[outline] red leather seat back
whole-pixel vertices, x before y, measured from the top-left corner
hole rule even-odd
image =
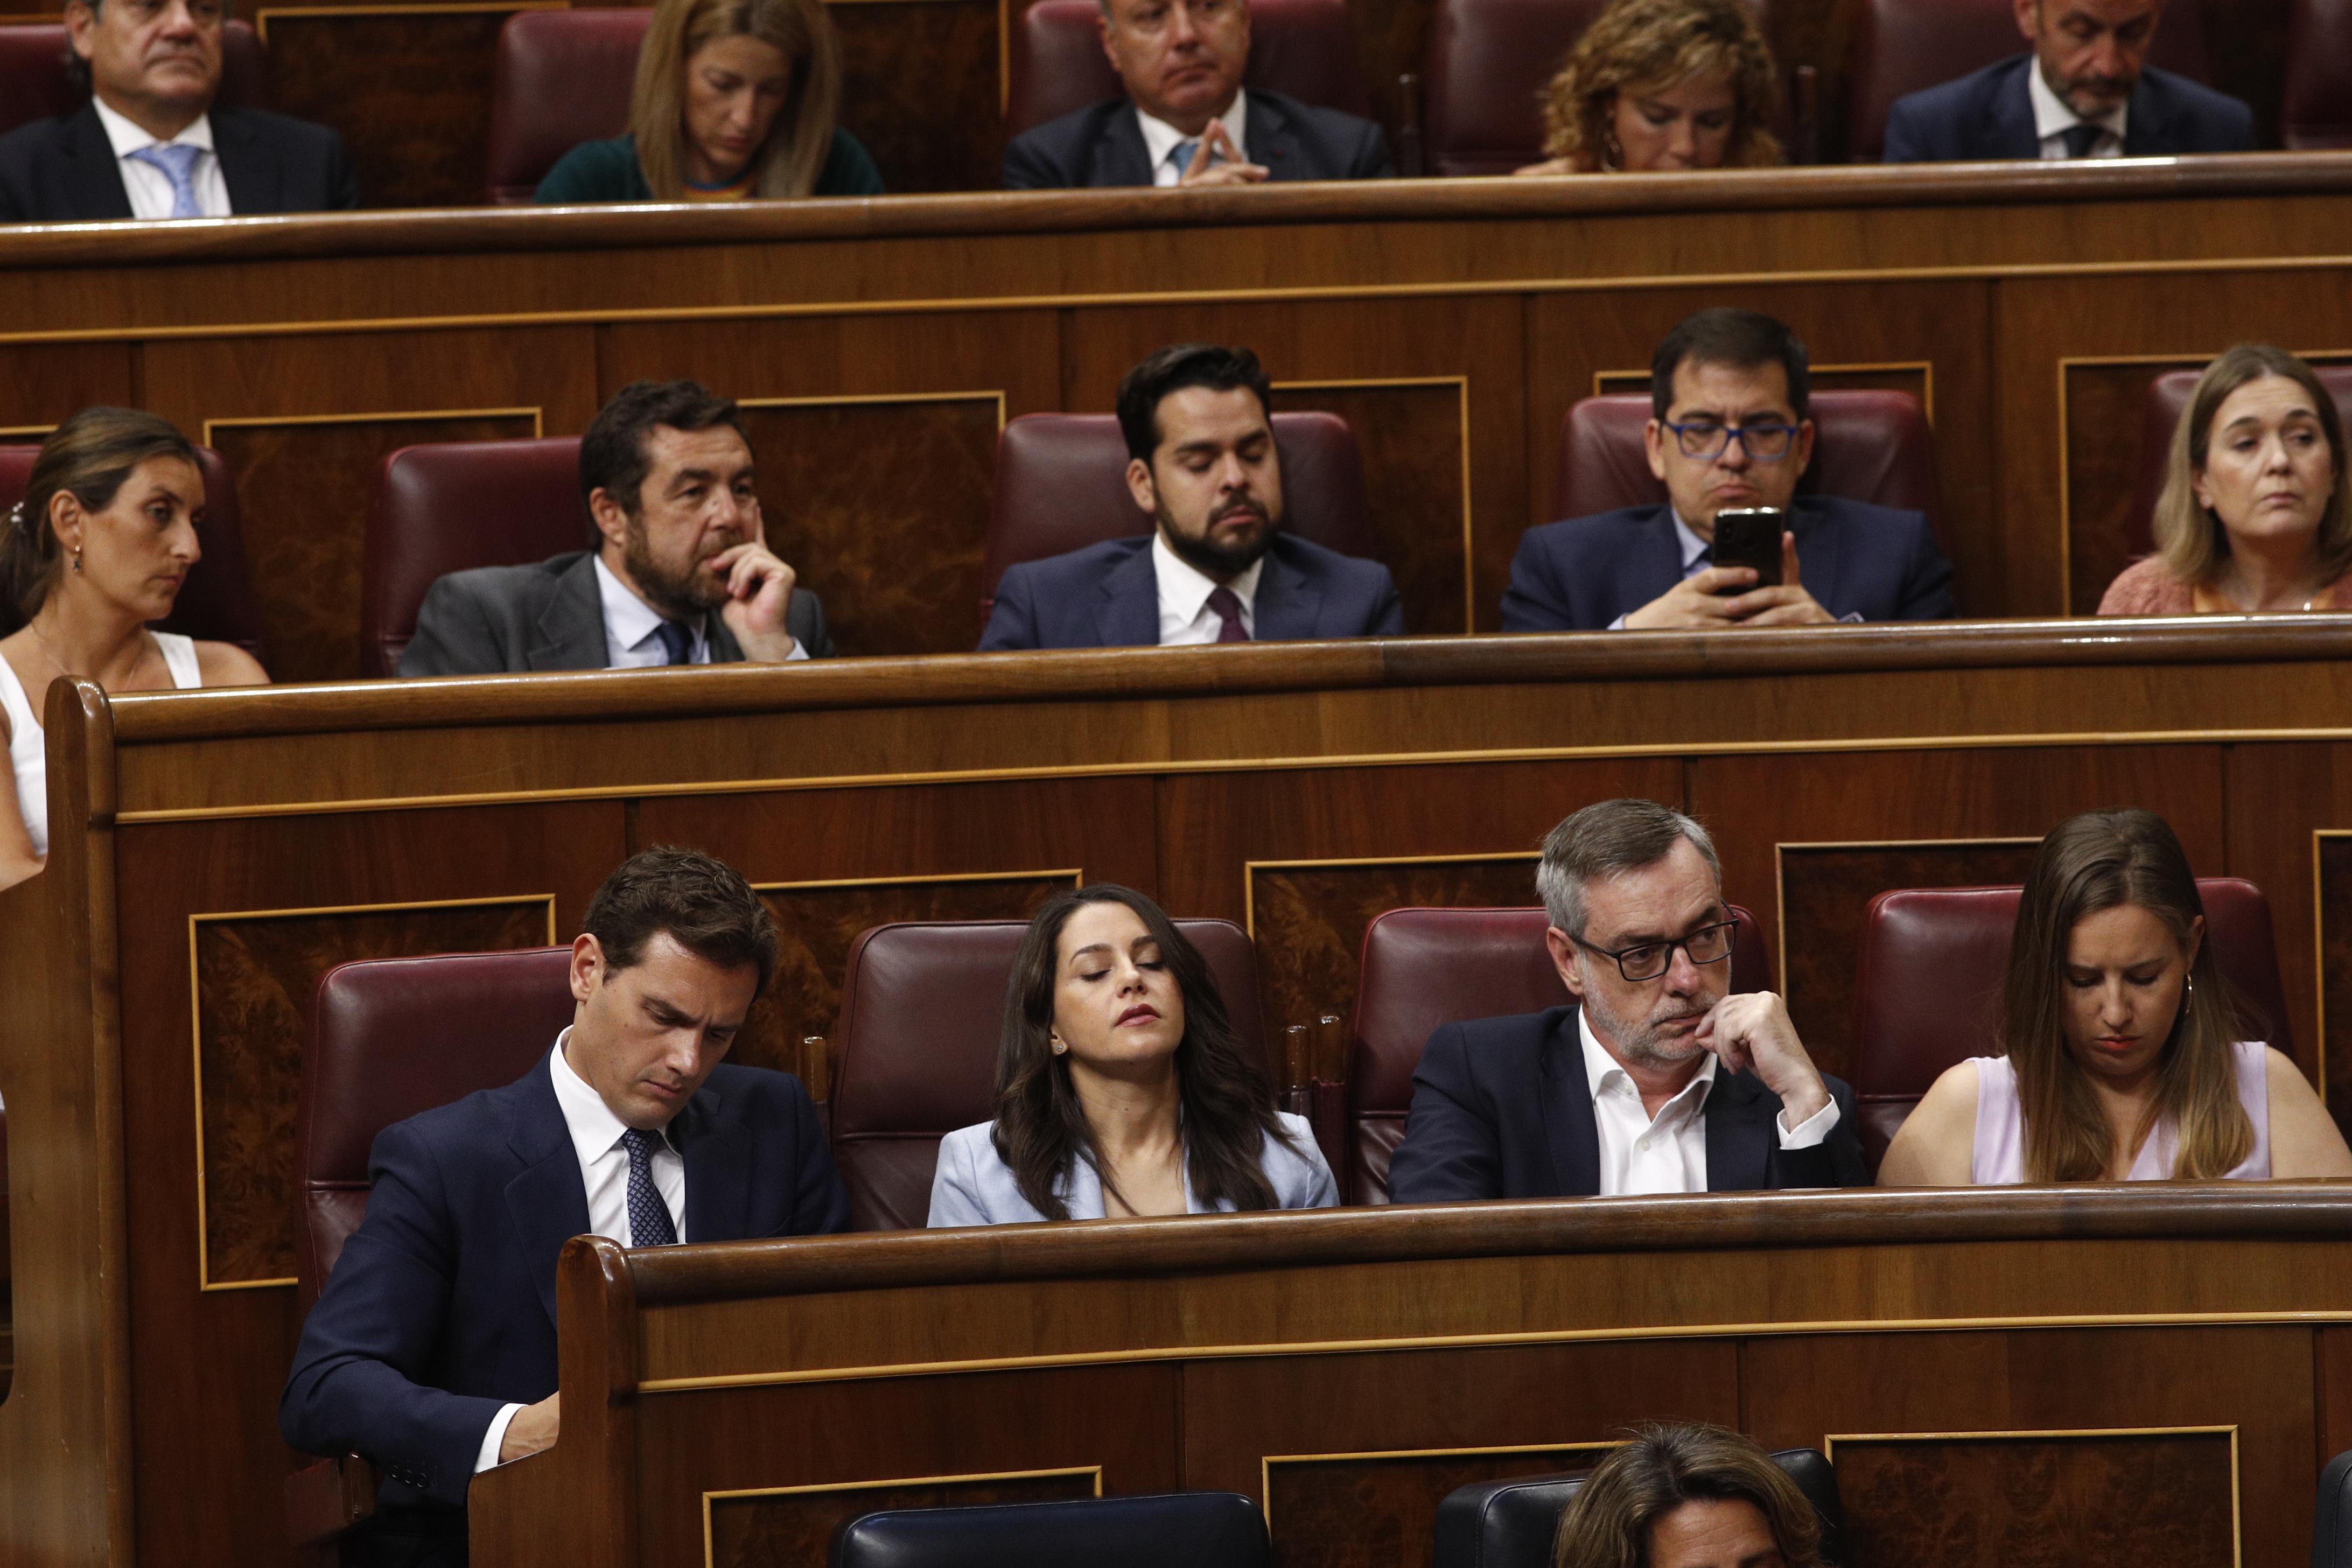
[[[2183,370],[2163,373],[2150,384],[2144,404],[2137,473],[2131,511],[2126,521],[2126,537],[2131,555],[2136,558],[2154,551],[2153,516],[2165,479],[2171,443],[2181,416],[2189,406],[2202,372]],[[2343,423],[2352,427],[2352,365],[2314,366],[2322,385],[2335,397]]]
[[[1020,16],[1012,32],[1005,135],[1012,138],[1051,120],[1124,94],[1124,87],[1103,52],[1097,22],[1101,11],[1095,0],[1035,0]],[[1369,117],[1372,112],[1370,94],[1360,65],[1355,32],[1344,0],[1255,0],[1250,6],[1251,48],[1244,86],[1284,94],[1306,103]]]
[[[993,604],[997,585],[1006,568],[1115,539],[1148,534],[1151,521],[1137,507],[1124,479],[1129,459],[1115,416],[1041,414],[1020,416],[1006,426],[1000,437],[983,572],[983,616]],[[1281,462],[1286,531],[1345,554],[1366,558],[1374,552],[1360,452],[1353,428],[1338,416],[1321,412],[1276,413],[1271,418]]]
[[[370,1184],[369,1153],[377,1134],[397,1121],[520,1079],[573,1020],[573,1003],[567,978],[571,948],[555,948],[362,962],[340,965],[321,978],[313,1007],[310,1046],[304,1058],[299,1118],[303,1224],[297,1258],[300,1298],[306,1310],[364,1215]]]
[[[1950,81],[2027,51],[2031,47],[2017,27],[2013,0],[1864,0],[1851,53],[1848,145],[1854,162],[1877,162],[1883,154],[1886,121],[1895,100]],[[2202,81],[2209,76],[2209,62],[2199,10],[2176,5],[2158,30],[2147,62],[2155,67]]]
[[[0,134],[37,120],[74,115],[89,100],[89,91],[74,87],[65,63],[69,48],[68,28],[58,22],[0,26]],[[233,19],[225,24],[223,37],[223,77],[215,103],[223,109],[268,107],[266,48],[251,23]]]
[[[1923,408],[1916,398],[1898,391],[1830,389],[1811,393],[1809,414],[1818,429],[1813,457],[1797,489],[1800,495],[1824,495],[1925,513],[1933,528],[1938,510],[1933,437]],[[1648,394],[1621,394],[1586,398],[1572,405],[1564,420],[1557,453],[1551,516],[1560,519],[1591,516],[1626,507],[1663,504],[1668,492],[1648,468],[1643,433],[1653,411]]]
[[[2352,0],[2294,0],[2291,19],[2282,120],[2283,142],[2287,150],[2334,150],[2352,147]]]
[[[626,133],[637,58],[652,14],[651,8],[624,7],[521,11],[508,18],[500,31],[495,65],[486,184],[488,200],[499,205],[528,205],[540,181],[566,153],[579,144]]]
[[[847,960],[838,1029],[840,1058],[830,1102],[834,1152],[850,1197],[853,1230],[916,1229],[926,1225],[939,1144],[944,1134],[993,1116],[993,1081],[1008,980],[1027,921],[898,922],[872,928],[856,939]],[[1241,1042],[1272,1065],[1261,1016],[1255,952],[1247,933],[1228,921],[1179,920],[1177,923],[1210,963]]]
[[[171,616],[154,625],[159,629],[205,640],[233,643],[268,665],[263,623],[254,593],[242,535],[240,510],[235,482],[219,453],[207,447],[198,447],[197,458],[205,489],[205,516],[196,530],[202,558],[184,584]],[[22,500],[39,450],[37,443],[0,444],[0,515]]]
[[[1389,1161],[1404,1134],[1415,1069],[1430,1036],[1444,1024],[1538,1012],[1570,1001],[1546,947],[1547,912],[1538,907],[1502,909],[1403,909],[1383,912],[1370,924],[1364,938],[1347,1087],[1349,1159],[1340,1176],[1344,1202],[1356,1205],[1387,1203]],[[1734,905],[1740,922],[1731,960],[1731,990],[1742,994],[1769,988],[1771,969],[1754,917]]]
[[[401,448],[384,458],[366,531],[362,612],[362,668],[372,675],[392,676],[415,633],[417,614],[432,584],[448,573],[487,566],[526,564],[589,547],[591,524],[578,487],[579,437],[425,445]]]
[[[1903,889],[1881,893],[1870,903],[1859,952],[1854,1003],[1855,1089],[1865,1154],[1874,1171],[1895,1132],[1940,1073],[1969,1057],[1996,1054],[1997,1008],[2022,889],[2013,886],[1952,889]],[[2256,885],[2239,879],[2199,879],[2215,963],[2259,1016],[2248,1022],[2260,1037],[2292,1055],[2293,1045],[2267,899]]]

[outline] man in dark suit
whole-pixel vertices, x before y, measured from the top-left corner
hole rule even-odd
[[[338,135],[324,127],[263,110],[215,109],[222,71],[223,0],[72,0],[64,9],[73,55],[68,69],[93,96],[80,111],[67,118],[33,121],[0,137],[0,222],[58,222],[276,214],[356,207],[358,189]]]
[[[821,602],[795,586],[797,574],[765,545],[751,452],[733,404],[693,382],[647,382],[627,385],[601,411],[582,442],[579,471],[597,548],[529,565],[480,568],[451,574],[431,585],[398,669],[407,677],[741,662],[789,662],[833,653]]]
[[[1253,352],[1183,343],[1157,352],[1128,373],[1118,394],[1118,420],[1130,457],[1126,480],[1136,506],[1155,524],[1150,534],[1111,541],[1009,568],[1002,579],[980,650],[1185,645],[1402,635],[1402,605],[1388,569],[1285,534],[1281,466],[1268,415],[1270,384]]]
[[[1396,1203],[1842,1186],[1866,1184],[1850,1089],[1816,1070],[1776,994],[1727,994],[1734,931],[1712,840],[1690,817],[1646,800],[1612,800],[1588,806],[1566,819],[1548,837],[1537,879],[1550,919],[1547,945],[1573,1004],[1528,1016],[1444,1025],[1432,1035],[1417,1069],[1405,1135],[1390,1165],[1390,1197]]]
[[[2018,24],[2034,51],[1900,100],[1890,110],[1884,147],[1885,162],[2143,157],[2251,151],[2254,146],[2252,111],[2247,104],[2145,63],[2163,11],[2163,0],[2014,0]]]
[[[1029,130],[1007,144],[1003,161],[1004,184],[1016,189],[1198,185],[1383,177],[1394,173],[1382,132],[1372,121],[1242,85],[1251,43],[1247,0],[1101,0],[1100,30],[1106,53],[1128,93]]]
[[[550,1446],[559,1432],[555,1267],[567,1238],[594,1233],[636,1247],[837,1232],[847,1226],[848,1204],[812,1102],[795,1078],[765,1069],[719,1065],[776,963],[776,931],[759,899],[730,867],[698,852],[659,847],[634,857],[609,878],[592,900],[570,967],[575,1021],[524,1079],[387,1128],[373,1146],[368,1209],[307,1320],[278,1414],[286,1441],[307,1453],[359,1452],[382,1470],[378,1516],[344,1547],[343,1563],[463,1563],[467,1489],[477,1473]]]
[[[1537,526],[1523,534],[1502,604],[1502,629],[1516,632],[1619,629],[1695,629],[1949,618],[1952,573],[1923,515],[1831,497],[1795,498],[1795,489],[1813,452],[1807,351],[1782,322],[1751,311],[1712,309],[1687,318],[1663,340],[1652,361],[1653,416],[1644,433],[1649,467],[1668,490],[1669,502]],[[1780,585],[1759,587],[1754,568],[1712,564],[1716,516],[1727,508],[1786,510]]]

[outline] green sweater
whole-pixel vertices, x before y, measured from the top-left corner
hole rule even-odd
[[[633,136],[585,142],[562,156],[536,188],[534,202],[551,205],[582,205],[602,203],[648,202],[654,199],[635,152]],[[812,194],[817,196],[861,196],[885,194],[881,174],[864,146],[845,130],[835,130],[830,151]]]

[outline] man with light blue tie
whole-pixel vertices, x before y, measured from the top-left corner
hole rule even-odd
[[[822,605],[765,542],[753,458],[734,404],[694,382],[642,382],[627,385],[602,409],[581,443],[579,480],[592,525],[591,548],[531,564],[478,568],[444,576],[428,590],[399,670],[405,677],[803,660],[833,653]]]
[[[72,0],[64,10],[71,47],[68,72],[92,97],[77,114],[23,125],[0,139],[0,223],[212,217],[352,208],[358,205],[357,185],[337,133],[325,127],[258,110],[215,107],[222,74],[223,0]]]

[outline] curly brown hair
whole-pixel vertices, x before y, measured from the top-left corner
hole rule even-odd
[[[1784,162],[1782,149],[1769,126],[1779,106],[1779,74],[1768,46],[1743,0],[1615,0],[1584,32],[1546,91],[1546,156],[1568,161],[1580,172],[1608,169],[1614,140],[1608,125],[1621,90],[1629,88],[1674,84],[1701,74],[1727,74],[1735,90],[1736,114],[1724,161],[1727,167],[1773,166]]]

